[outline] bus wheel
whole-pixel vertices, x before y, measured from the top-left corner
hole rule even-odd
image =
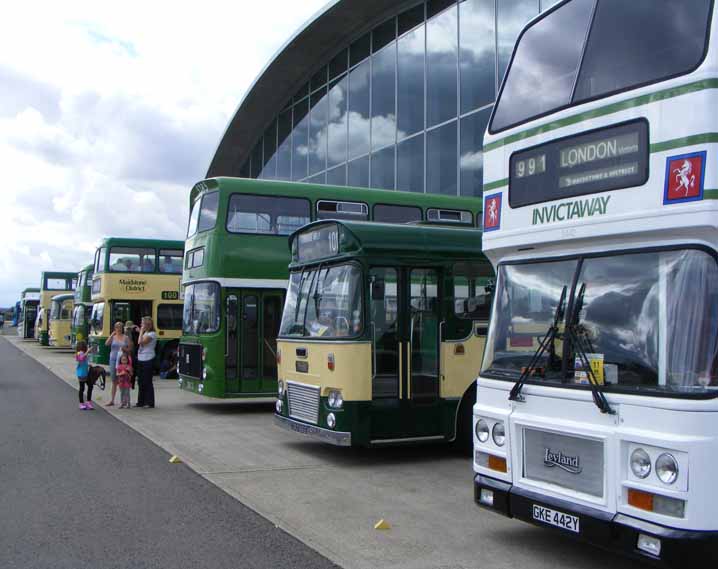
[[[456,429],[455,447],[463,454],[470,455],[473,447],[473,406],[476,400],[476,383],[474,382],[467,390],[463,396],[458,409]]]

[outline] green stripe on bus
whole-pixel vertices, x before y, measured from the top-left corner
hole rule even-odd
[[[662,152],[673,149],[700,144],[714,143],[718,143],[718,133],[709,132],[711,133],[703,133],[656,143],[650,145],[650,153]],[[483,187],[483,191],[486,192],[508,185],[508,177],[485,185]]]
[[[675,139],[653,144],[650,145],[650,152],[654,153],[692,145],[718,142],[718,133],[703,133],[699,134]]]
[[[501,146],[539,134],[547,132],[586,120],[606,115],[683,95],[709,89],[718,88],[718,79],[709,79],[691,83],[681,86],[667,89],[629,99],[574,115],[511,135],[484,146],[484,153]]]
[[[718,189],[704,189],[703,196],[704,199],[713,200],[718,200]]]

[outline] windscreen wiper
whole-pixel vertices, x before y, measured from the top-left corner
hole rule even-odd
[[[566,330],[566,334],[574,348],[583,368],[586,372],[592,392],[593,401],[602,413],[613,415],[615,412],[611,407],[603,392],[601,385],[598,381],[590,364],[590,361],[587,354],[592,352],[593,347],[583,334],[579,329],[579,317],[583,304],[586,286],[584,282],[580,287],[576,302],[574,306],[573,316]]]
[[[564,284],[554,316],[553,321],[532,357],[528,365],[522,369],[521,376],[511,390],[508,400],[517,401],[524,401],[521,391],[525,381],[534,373],[537,364],[544,353],[550,346],[553,352],[554,341],[559,334],[559,323],[562,319],[564,314],[564,306],[568,287]]]

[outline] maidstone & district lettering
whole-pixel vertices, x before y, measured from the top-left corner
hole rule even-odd
[[[551,223],[579,218],[590,217],[597,215],[606,215],[607,208],[611,195],[604,196],[581,200],[563,202],[559,204],[550,206],[543,206],[539,208],[534,208],[532,214],[532,225]]]
[[[144,292],[147,282],[146,280],[130,279],[120,279],[119,282],[124,288],[125,292]]]

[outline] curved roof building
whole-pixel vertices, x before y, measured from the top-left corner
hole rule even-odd
[[[482,176],[482,139],[502,75],[507,67],[516,37],[525,24],[556,0],[430,0],[425,2],[393,0],[333,0],[289,39],[254,82],[231,119],[208,170],[208,176],[233,176],[288,180],[466,196],[480,196]]]

